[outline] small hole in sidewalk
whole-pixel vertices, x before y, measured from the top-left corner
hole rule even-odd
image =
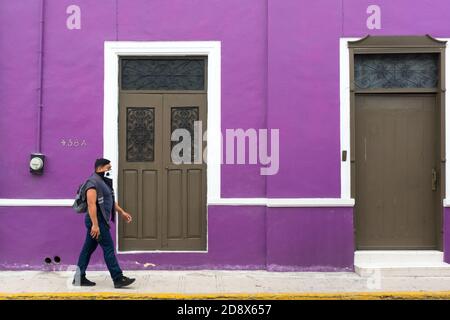
[[[50,259],[52,258],[46,257],[44,261],[46,265],[47,264],[51,264],[52,260]]]
[[[58,264],[61,262],[61,258],[59,256],[55,256],[54,258],[54,262]]]

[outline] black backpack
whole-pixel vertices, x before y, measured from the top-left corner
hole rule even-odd
[[[87,199],[85,189],[85,188],[88,181],[87,179],[83,184],[80,185],[76,193],[76,196],[73,204],[72,207],[77,213],[83,213],[87,212],[87,207],[88,207],[87,203]]]
[[[99,177],[94,174],[89,178],[82,184],[78,188],[74,202],[72,208],[78,213],[87,213],[88,209],[86,190],[86,186],[89,181],[93,182],[96,187],[97,193],[97,203],[99,206],[102,214],[106,220],[106,216],[103,205],[103,194],[100,187],[98,189]]]

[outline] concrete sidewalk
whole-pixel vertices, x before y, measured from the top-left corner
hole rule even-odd
[[[135,284],[125,289],[114,289],[108,272],[100,271],[92,271],[87,274],[88,278],[98,284],[94,287],[73,287],[71,284],[73,272],[62,271],[54,272],[26,271],[6,271],[0,272],[0,299],[19,298],[62,298],[66,299],[77,298],[182,298],[231,298],[248,299],[259,298],[263,299],[344,298],[443,298],[450,299],[450,276],[442,277],[438,276],[428,277],[401,276],[389,277],[375,273],[369,276],[360,276],[356,273],[280,272],[256,271],[226,271],[202,270],[200,271],[126,271],[125,275],[137,278]]]

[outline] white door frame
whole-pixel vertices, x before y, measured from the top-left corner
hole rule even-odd
[[[207,141],[220,142],[208,144],[206,154],[207,166],[206,170],[207,180],[207,204],[220,197],[221,129],[220,117],[221,61],[221,43],[216,41],[104,41],[104,93],[103,146],[104,157],[111,160],[118,167],[119,145],[118,117],[119,95],[119,59],[123,56],[191,56],[200,55],[208,57],[207,72],[207,106],[208,110],[207,115]],[[116,240],[116,249],[118,253],[127,254],[142,253],[187,252],[208,253],[208,233],[206,233],[207,251],[167,251],[163,250],[129,251],[120,251]],[[118,199],[118,170],[114,170],[113,182],[116,199]],[[116,239],[118,239],[118,225],[116,225]]]
[[[347,150],[347,161],[341,161],[341,198],[350,198],[351,194],[351,180],[350,157],[351,152],[350,119],[350,60],[348,42],[358,40],[361,38],[349,37],[342,37],[340,40],[340,89],[340,137],[341,145],[340,152]],[[445,103],[445,158],[448,159],[450,147],[450,111]],[[443,201],[443,207],[450,207],[450,161],[446,161],[445,168],[445,197]],[[446,63],[445,70],[445,79],[450,79],[450,49],[445,50],[445,59]],[[450,92],[446,89],[445,96],[445,101],[450,101]],[[450,42],[450,38],[435,38],[438,40]],[[422,250],[423,253],[425,251],[436,252],[436,250]],[[356,254],[364,251],[355,251]]]
[[[119,74],[119,57],[124,56],[170,56],[199,55],[208,56],[207,73],[207,103],[208,111],[207,120],[208,124],[207,135],[207,140],[220,143],[208,143],[207,150],[207,203],[220,197],[220,184],[221,126],[220,119],[221,101],[220,97],[221,79],[221,58],[220,54],[221,46],[220,41],[104,41],[104,92],[103,147],[104,157],[111,160],[114,164],[118,165],[118,106],[119,88],[118,84]],[[117,169],[113,180],[117,199]]]

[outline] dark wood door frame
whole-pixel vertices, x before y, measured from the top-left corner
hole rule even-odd
[[[390,93],[432,93],[436,94],[437,106],[439,108],[440,138],[440,145],[439,149],[440,167],[439,181],[440,191],[439,202],[436,206],[436,232],[438,245],[436,249],[443,250],[443,200],[445,196],[445,96],[445,56],[446,42],[435,39],[428,35],[424,36],[367,36],[359,40],[348,42],[349,53],[350,77],[350,149],[351,185],[351,197],[356,199],[356,182],[355,121],[355,101],[358,94],[370,93],[375,94],[379,93],[383,94]],[[355,86],[354,75],[355,70],[354,66],[355,54],[388,54],[390,53],[437,53],[439,56],[439,67],[438,84],[436,88],[430,89],[401,88],[397,89],[367,89],[363,90],[359,89]],[[357,250],[356,236],[355,211],[354,218],[354,228],[355,250]]]

